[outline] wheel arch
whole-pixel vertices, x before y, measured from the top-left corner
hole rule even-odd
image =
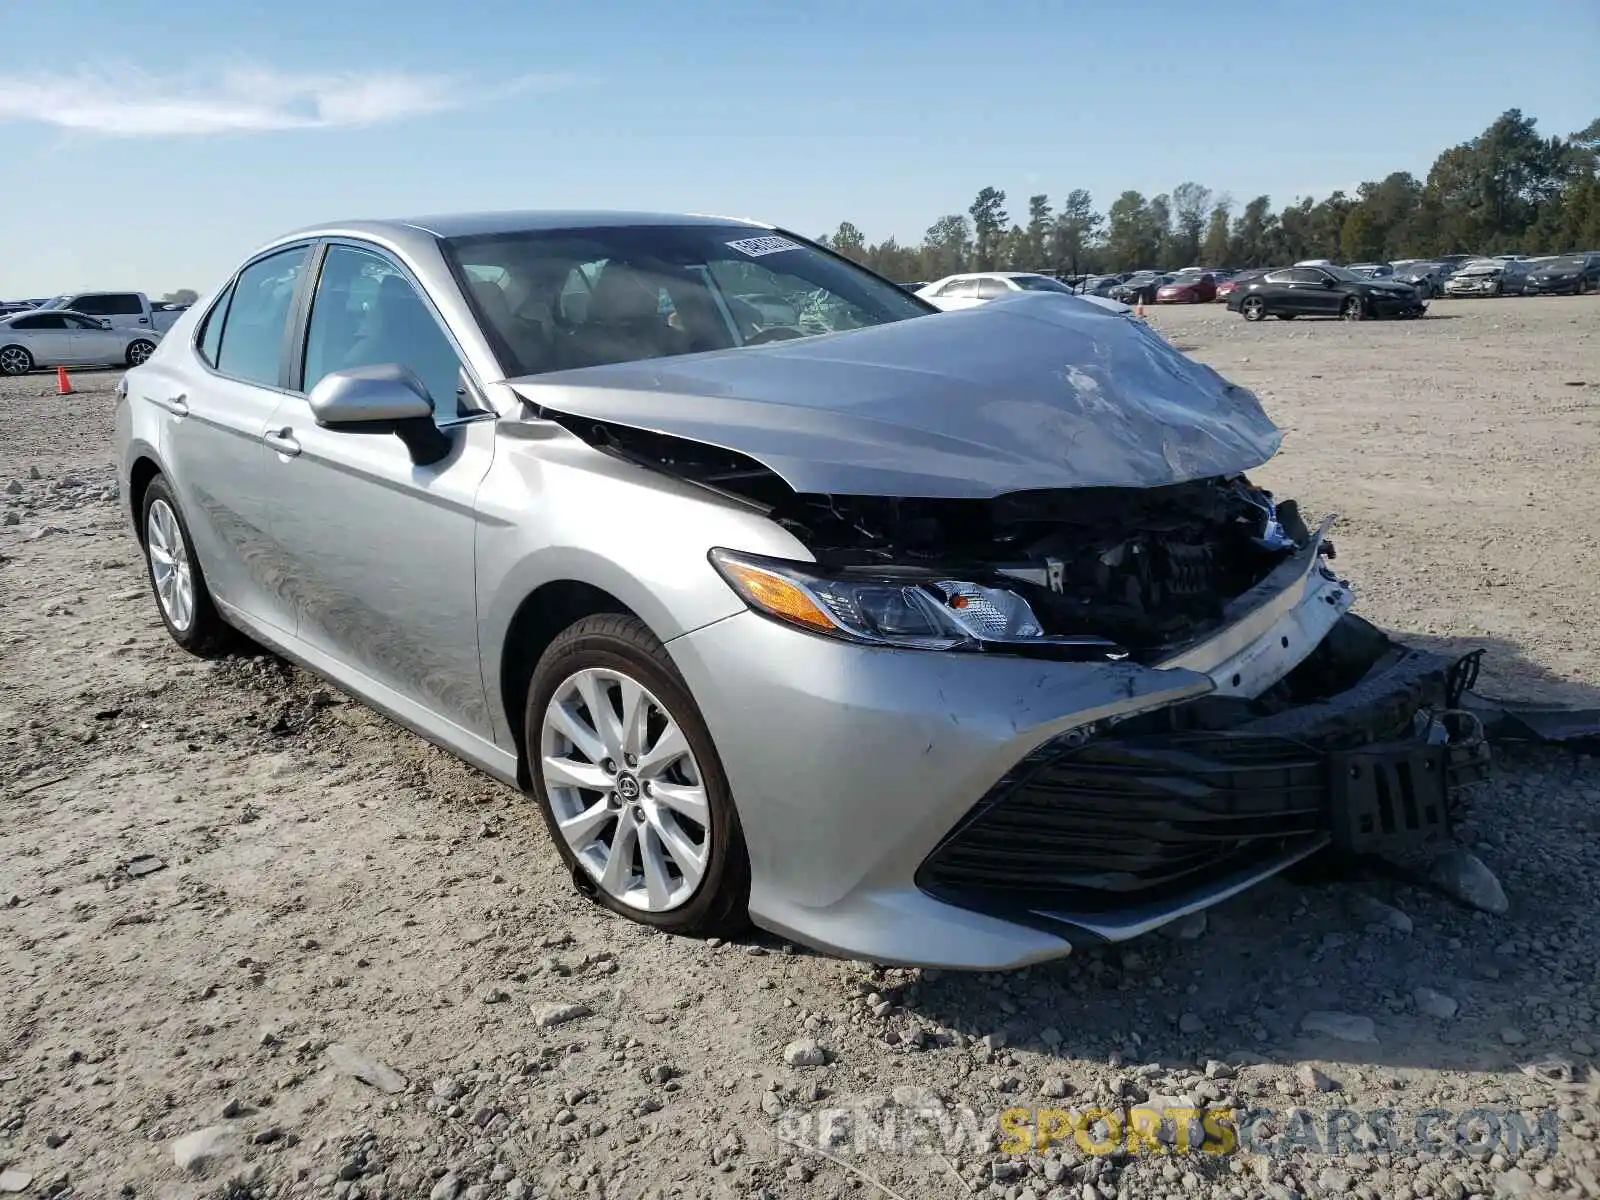
[[[129,513],[137,537],[142,545],[144,541],[144,529],[140,517],[146,492],[154,479],[163,474],[159,464],[150,452],[143,450],[137,452],[129,467],[127,488]]]
[[[575,579],[559,579],[542,584],[523,598],[512,615],[502,645],[497,684],[509,731],[516,747],[518,784],[525,790],[531,787],[523,713],[534,669],[547,647],[563,630],[584,617],[608,613],[631,616],[650,624],[627,604],[606,589]]]

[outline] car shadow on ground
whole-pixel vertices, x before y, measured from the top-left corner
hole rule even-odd
[[[1420,1067],[1468,1072],[1512,1072],[1531,1061],[1562,1057],[1582,1067],[1595,1036],[1592,962],[1577,960],[1600,872],[1600,752],[1549,745],[1499,745],[1493,777],[1472,790],[1456,838],[1494,870],[1510,900],[1510,913],[1497,916],[1465,908],[1426,884],[1426,860],[1409,869],[1327,856],[1210,909],[1203,922],[1191,919],[1119,946],[1087,946],[1065,959],[1010,973],[928,972],[896,1000],[940,1026],[1062,1060],[1203,1065],[1207,1060],[1290,1063],[1320,1059],[1393,1068]],[[1346,1041],[1304,1031],[1306,1014],[1328,1010],[1370,1020],[1374,1041]],[[1497,657],[1517,655],[1515,644],[1500,639],[1406,639],[1454,654],[1480,648]],[[1419,1011],[1418,987],[1440,992],[1458,1007],[1450,1018]],[[1372,897],[1404,913],[1390,925],[1373,919],[1360,897]],[[1584,703],[1584,691],[1554,679],[1567,703]],[[1600,704],[1600,689],[1588,688],[1588,705]],[[1523,677],[1540,671],[1523,662]]]

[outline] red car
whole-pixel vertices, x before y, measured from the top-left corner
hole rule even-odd
[[[1209,303],[1217,298],[1217,287],[1213,274],[1205,273],[1194,276],[1182,276],[1158,288],[1155,298],[1156,304],[1171,303]]]

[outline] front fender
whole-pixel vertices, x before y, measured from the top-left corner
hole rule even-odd
[[[504,711],[498,681],[512,623],[525,599],[547,584],[571,580],[602,590],[636,614],[663,643],[747,609],[709,563],[708,551],[717,546],[790,559],[810,560],[813,556],[797,539],[759,512],[672,477],[606,455],[552,424],[536,440],[502,435],[491,470],[479,491],[476,564],[480,655],[496,742],[510,749],[514,719]]]

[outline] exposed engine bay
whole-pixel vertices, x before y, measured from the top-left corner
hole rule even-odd
[[[838,580],[878,580],[924,591],[979,648],[1068,659],[1155,661],[1222,624],[1228,603],[1254,586],[1311,537],[1293,501],[1281,503],[1237,473],[1155,488],[1079,488],[1010,493],[985,500],[798,494],[773,472],[745,455],[666,435],[550,413],[590,445],[758,507],[810,549],[821,568]]]

